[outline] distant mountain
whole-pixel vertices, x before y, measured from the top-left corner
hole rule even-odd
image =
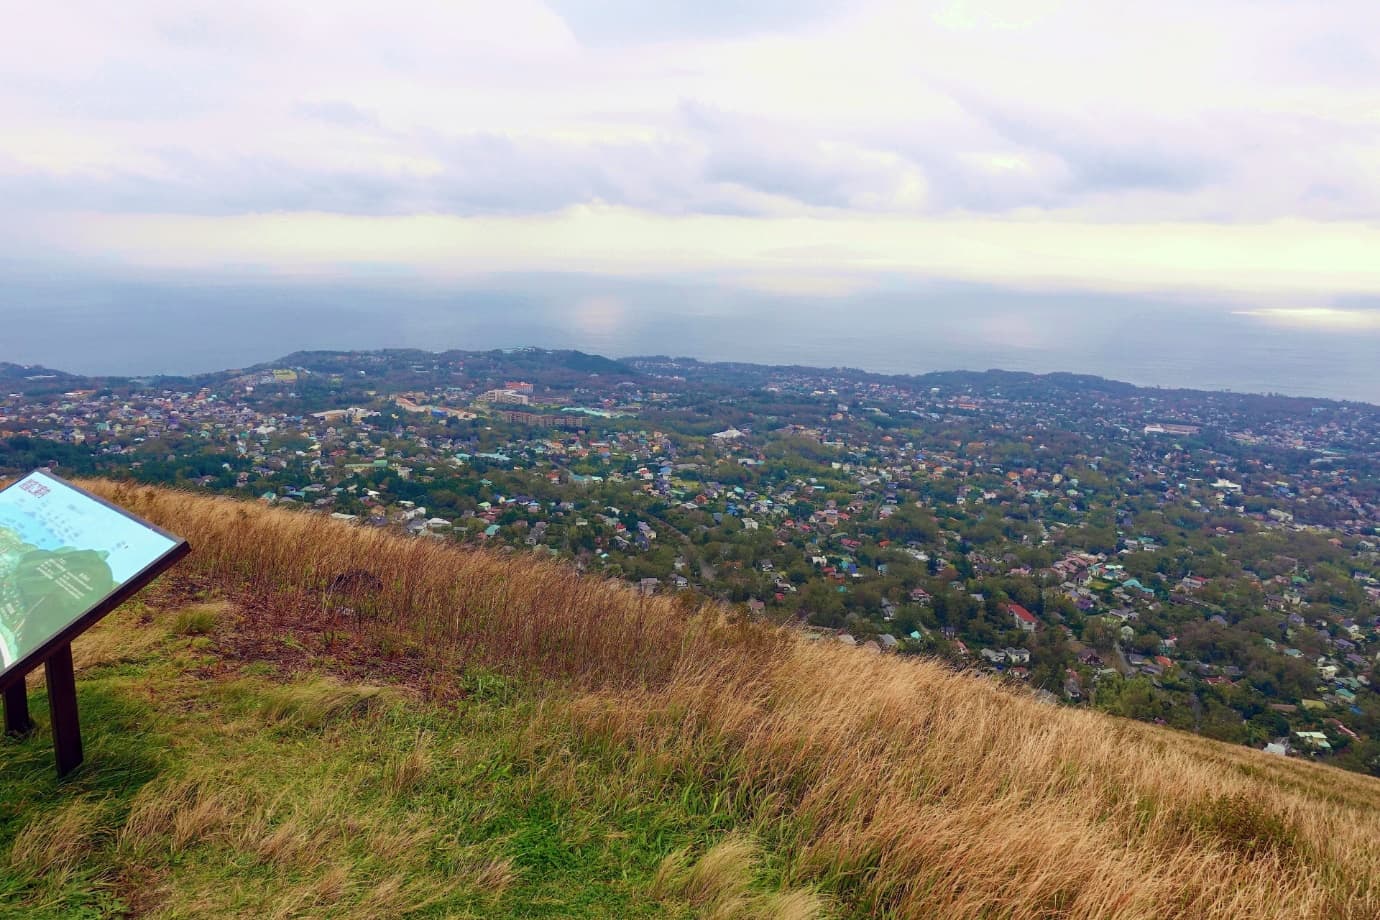
[[[24,365],[5,362],[0,362],[0,381],[29,380],[79,380],[84,378],[62,371],[49,368],[39,365]]]
[[[355,366],[361,361],[370,363],[391,362],[417,362],[434,363],[442,356],[438,353],[417,349],[379,349],[350,351],[332,350],[311,350],[294,352],[275,360],[259,363],[244,370],[251,372],[286,367],[299,368],[320,373],[329,373]]]
[[[0,387],[29,394],[81,386],[192,387],[212,385],[243,374],[291,367],[323,375],[366,375],[371,379],[385,378],[392,384],[427,385],[437,372],[461,365],[514,379],[542,375],[554,381],[571,381],[585,375],[638,379],[663,375],[682,376],[702,386],[730,388],[759,386],[780,375],[835,374],[852,380],[960,391],[970,395],[1015,399],[1045,399],[1053,395],[1124,397],[1138,392],[1153,393],[1162,400],[1208,396],[1222,409],[1269,408],[1297,413],[1317,407],[1349,404],[1348,400],[1184,388],[1146,387],[1094,375],[1066,372],[1041,373],[995,369],[938,371],[919,374],[885,374],[856,368],[704,361],[684,356],[648,355],[616,359],[572,349],[520,348],[431,352],[422,349],[332,350],[299,351],[249,367],[182,376],[101,377],[76,375],[42,366],[0,362]]]
[[[462,362],[470,363],[482,361],[514,374],[520,374],[524,369],[549,371],[559,369],[580,373],[637,376],[637,370],[625,362],[575,350],[553,350],[534,348],[516,348],[481,351],[453,350],[439,353],[416,349],[385,349],[365,351],[300,351],[287,355],[276,361],[263,363],[248,369],[252,372],[284,367],[300,368],[317,373],[338,373],[366,366],[386,366],[397,369],[415,365],[420,368]]]
[[[39,395],[50,392],[60,392],[82,386],[87,382],[86,378],[38,365],[26,365],[4,362],[0,362],[0,388],[6,393],[18,392],[28,395]]]
[[[522,348],[485,353],[515,367],[530,367],[534,369],[558,367],[577,372],[616,375],[636,375],[637,371],[627,363],[602,356],[574,350],[549,350],[530,348]]]
[[[1210,398],[1218,408],[1251,410],[1264,407],[1297,413],[1320,407],[1369,404],[1321,397],[1162,387],[1147,387],[1094,375],[1059,371],[1044,373],[996,369],[937,371],[920,374],[885,374],[848,367],[823,368],[799,365],[767,365],[737,362],[706,362],[692,358],[657,355],[629,357],[623,360],[641,373],[681,375],[701,385],[736,387],[759,385],[781,374],[831,374],[862,382],[873,382],[919,387],[937,387],[970,395],[1014,399],[1045,399],[1055,394],[1085,398],[1099,394],[1118,398],[1146,392],[1166,401],[1184,398]]]

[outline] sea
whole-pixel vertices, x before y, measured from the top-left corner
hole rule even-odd
[[[668,355],[710,360],[857,368],[886,373],[997,369],[1088,373],[1142,385],[1336,398],[1380,404],[1380,323],[1345,329],[1284,326],[1244,303],[1169,296],[1016,291],[976,285],[900,282],[842,294],[780,293],[691,278],[636,280],[550,275],[498,276],[441,285],[404,277],[368,277],[339,281],[221,276],[214,278],[103,277],[33,274],[0,280],[0,361],[44,365],[80,374],[190,374],[261,364],[302,349],[483,349],[528,346],[572,348],[613,357]]]

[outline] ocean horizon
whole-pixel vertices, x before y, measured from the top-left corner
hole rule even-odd
[[[401,348],[480,350],[520,346],[571,348],[612,357],[663,354],[717,361],[855,368],[889,375],[986,369],[1086,373],[1139,385],[1345,399],[1380,404],[1380,330],[1280,328],[1241,306],[1138,296],[1015,292],[970,285],[900,286],[840,296],[784,295],[711,286],[686,279],[673,282],[611,281],[577,276],[522,276],[444,287],[393,279],[370,279],[360,284],[266,281],[181,282],[29,276],[0,289],[1,360],[94,375],[196,374],[259,364],[302,350],[359,350]]]

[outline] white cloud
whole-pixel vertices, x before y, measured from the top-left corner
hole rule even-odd
[[[31,238],[52,249],[69,246],[74,256],[95,253],[149,269],[212,270],[225,263],[325,275],[358,261],[410,267],[426,277],[443,278],[502,272],[562,271],[635,277],[690,273],[776,277],[786,273],[884,277],[890,275],[940,277],[1044,289],[1301,295],[1325,291],[1380,294],[1380,228],[1362,223],[1281,221],[1258,225],[1092,223],[1038,218],[847,216],[738,217],[715,215],[657,215],[626,208],[577,206],[553,215],[461,218],[448,216],[358,217],[313,213],[218,217],[86,214],[56,218],[29,228]]]
[[[1249,316],[1280,327],[1326,331],[1355,331],[1380,330],[1380,310],[1341,309],[1325,307],[1293,307],[1289,308],[1269,308],[1257,310],[1234,311],[1236,315]]]
[[[76,264],[111,258],[138,265],[214,265],[221,254],[279,270],[324,272],[353,259],[381,260],[430,272],[568,265],[614,273],[715,269],[777,285],[804,264],[773,255],[793,248],[825,253],[819,276],[853,283],[867,273],[902,271],[969,279],[1083,287],[1311,291],[1322,297],[1376,289],[1364,250],[1376,242],[1368,224],[1380,210],[1380,8],[1366,0],[1304,5],[1283,0],[1174,0],[1153,4],[1007,0],[678,3],[663,7],[568,0],[337,2],[328,5],[134,0],[15,6],[0,41],[0,192],[8,204],[0,233],[24,240],[40,227],[44,245]]]

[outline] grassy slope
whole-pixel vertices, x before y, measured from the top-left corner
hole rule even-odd
[[[46,738],[0,746],[0,847],[10,848],[0,906],[60,916],[131,908],[152,915],[384,916],[618,916],[1365,917],[1380,917],[1380,782],[1089,713],[1054,708],[938,666],[810,643],[576,576],[558,565],[463,552],[225,501],[104,485],[105,494],[191,538],[197,552],[165,586],[87,639],[80,684],[91,765],[67,788],[53,784]],[[378,574],[377,588],[345,598],[325,590],[336,575],[358,569]]]
[[[424,702],[406,688],[343,682],[328,676],[301,676],[285,683],[275,664],[234,661],[228,670],[216,647],[238,619],[234,608],[222,604],[198,604],[177,614],[132,604],[82,640],[77,647],[88,763],[68,785],[56,783],[46,730],[25,742],[4,744],[0,783],[0,835],[10,856],[0,868],[0,916],[191,916],[650,917],[690,915],[690,903],[669,884],[653,885],[662,859],[680,846],[699,851],[725,839],[730,822],[691,785],[672,796],[620,776],[613,756],[569,747],[569,739],[546,733],[540,702],[492,674],[470,679],[467,697],[444,705]],[[757,914],[770,906],[758,889],[758,861],[740,858],[713,885],[715,896],[731,891]],[[34,686],[35,715],[46,716],[41,685]]]

